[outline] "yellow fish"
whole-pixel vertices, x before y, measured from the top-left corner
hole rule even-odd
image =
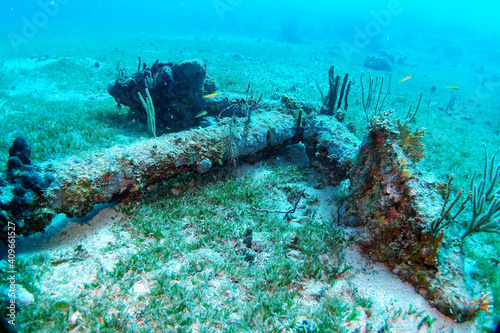
[[[445,88],[448,89],[460,90],[460,88],[456,86],[449,86]]]
[[[204,116],[208,113],[207,112],[205,109],[204,111],[202,111],[197,115],[194,117],[196,118]]]
[[[218,96],[218,94],[216,93],[212,93],[214,94],[209,94],[202,97],[206,98],[212,98]]]
[[[398,81],[398,83],[404,82],[405,81],[411,78],[411,76],[407,76]]]

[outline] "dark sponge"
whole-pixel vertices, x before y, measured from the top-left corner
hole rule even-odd
[[[47,185],[47,187],[51,184],[56,180],[55,176],[49,173],[45,173],[44,175],[44,179]]]
[[[0,176],[0,233],[5,233],[8,229],[11,221],[16,224],[15,234],[29,235],[43,230],[45,225],[39,225],[38,222],[43,219],[51,220],[53,216],[51,212],[43,208],[46,201],[45,193],[51,184],[57,185],[58,184],[55,176],[49,173],[43,173],[37,168],[35,164],[31,164],[30,157],[31,150],[27,139],[18,135],[9,150],[9,157],[7,163],[8,171]]]
[[[9,221],[9,217],[7,212],[4,210],[0,210],[0,221],[4,222],[8,222]]]
[[[13,193],[15,197],[22,197],[26,192],[26,190],[21,184],[17,183],[18,184],[14,184],[14,186]]]
[[[44,178],[43,179],[42,175],[36,172],[27,172],[22,174],[21,179],[21,183],[23,187],[27,189],[32,189],[36,191],[34,192],[39,192],[46,189],[48,185]]]
[[[13,145],[9,148],[9,156],[12,157],[17,157],[21,160],[23,164],[31,164],[30,158],[31,150],[30,145],[27,139],[23,136],[17,136],[14,141]]]
[[[23,163],[20,158],[19,158],[15,156],[10,156],[12,157],[9,157],[7,164],[8,171],[18,170],[22,169],[23,165]]]

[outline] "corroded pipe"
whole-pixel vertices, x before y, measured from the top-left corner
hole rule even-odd
[[[216,126],[195,129],[164,135],[158,138],[141,140],[129,146],[116,146],[82,154],[78,156],[44,162],[36,166],[37,175],[52,175],[50,184],[41,191],[23,188],[31,197],[30,201],[18,210],[22,212],[18,215],[7,209],[3,210],[0,222],[4,228],[14,220],[17,224],[17,233],[27,235],[43,231],[57,213],[63,213],[69,216],[81,217],[90,212],[95,204],[111,201],[129,196],[162,183],[175,176],[187,171],[208,172],[213,165],[222,165],[226,159],[228,147],[236,148],[240,159],[257,159],[263,154],[289,142],[294,136],[296,129],[296,121],[293,116],[273,111],[255,115],[250,124],[245,124],[245,119],[237,118],[225,118]],[[14,192],[20,187],[19,183],[14,179],[13,183],[1,189],[4,193],[11,192],[11,198],[15,196]],[[20,166],[21,171],[15,170],[19,174],[28,166]]]

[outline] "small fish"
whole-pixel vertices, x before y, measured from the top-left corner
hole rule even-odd
[[[398,83],[401,83],[411,78],[413,76],[407,76],[398,81]]]
[[[205,110],[203,111],[202,111],[198,114],[195,116],[195,118],[202,117],[206,115],[207,113],[207,111]]]
[[[446,87],[446,89],[460,90],[460,88],[456,86],[450,86]]]
[[[202,97],[206,98],[212,98],[218,96],[218,94],[216,93],[212,93],[214,94],[209,94]]]

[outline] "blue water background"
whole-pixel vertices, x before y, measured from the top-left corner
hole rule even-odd
[[[185,34],[214,36],[237,35],[294,42],[334,41],[349,46],[374,49],[401,46],[420,49],[427,43],[431,45],[437,42],[444,46],[448,44],[457,46],[455,57],[470,49],[476,51],[482,48],[488,53],[498,49],[499,42],[500,22],[497,18],[500,7],[500,3],[492,1],[416,1],[404,0],[374,1],[356,1],[342,4],[338,1],[270,1],[230,0],[196,1],[80,1],[74,0],[32,1],[22,0],[18,1],[3,1],[0,5],[0,14],[2,45],[9,51],[28,51],[30,45],[26,41],[46,35],[76,33],[81,38],[82,34],[98,32],[104,36],[119,33],[142,32],[162,35]],[[451,50],[449,56],[455,56]]]

